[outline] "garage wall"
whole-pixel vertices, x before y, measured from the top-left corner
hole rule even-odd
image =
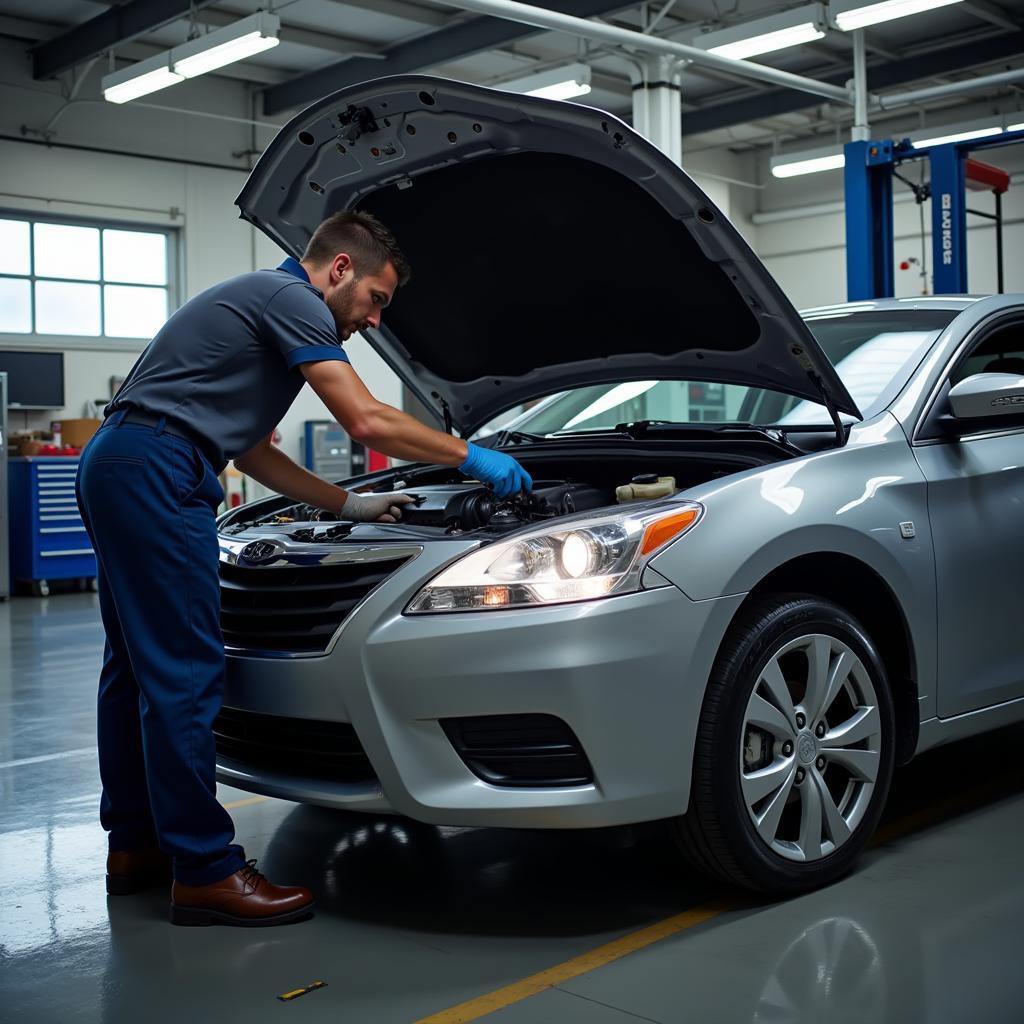
[[[23,48],[10,40],[0,43],[0,210],[112,220],[174,228],[178,236],[180,300],[185,300],[226,277],[279,263],[283,254],[261,234],[239,219],[233,201],[246,178],[246,156],[236,156],[254,144],[251,126],[127,104],[123,106],[91,101],[75,102],[52,126],[51,147],[31,131],[41,131],[65,103],[54,83],[32,82]],[[126,375],[145,344],[77,338],[65,347],[66,409],[53,412],[15,413],[10,428],[47,427],[51,419],[82,416],[85,402],[107,395],[110,375]],[[201,82],[187,82],[154,96],[154,103],[173,105],[184,100],[212,113],[243,118],[249,109],[251,93],[245,84],[211,77]],[[355,367],[379,400],[401,405],[401,383],[361,338],[353,338],[346,345]],[[281,425],[283,449],[298,460],[303,420],[331,417],[307,386]],[[52,339],[21,335],[0,335],[0,347],[19,349],[53,345]],[[78,96],[99,94],[90,77]],[[272,133],[257,128],[256,145],[267,143]],[[203,96],[187,98],[184,91],[201,88]]]
[[[278,262],[281,255],[262,235],[237,219],[233,203],[253,156],[269,141],[277,127],[242,123],[253,111],[254,86],[215,76],[183,83],[137,103],[118,106],[95,100],[104,68],[94,65],[71,102],[61,94],[61,84],[33,82],[24,44],[0,39],[0,209],[115,220],[172,227],[179,236],[181,299],[187,298],[225,277]],[[798,307],[840,301],[846,297],[842,175],[838,171],[782,181],[770,177],[766,149],[746,154],[690,147],[684,138],[683,166],[755,249]],[[67,408],[53,413],[16,413],[11,427],[43,426],[52,418],[82,416],[84,402],[104,396],[110,375],[128,372],[142,346],[79,339],[66,348]],[[989,152],[986,159],[1015,172],[1015,185],[1004,199],[1007,289],[1024,291],[1024,264],[1011,256],[1024,250],[1024,145]],[[970,288],[975,292],[995,289],[994,229],[986,222],[969,219]],[[357,369],[380,400],[402,406],[401,383],[360,338],[353,338],[347,346]],[[298,459],[302,420],[329,416],[307,387],[282,424],[283,449]],[[896,204],[896,261],[920,256],[918,209],[912,201]],[[897,295],[911,295],[921,291],[916,268],[896,274]],[[19,348],[48,342],[23,336],[0,336],[0,347]],[[195,107],[215,116],[196,117],[170,109],[177,105]],[[973,196],[972,205],[991,210],[991,195]],[[832,209],[807,215],[806,208],[824,205]],[[926,228],[930,244],[930,209],[925,206]]]
[[[788,180],[771,179],[764,159],[764,180],[770,182],[761,195],[760,211],[786,215],[790,219],[756,225],[756,243],[760,256],[798,307],[846,301],[846,261],[842,171],[826,172]],[[1003,197],[1005,291],[1024,292],[1024,265],[1015,255],[1024,252],[1024,146],[1014,145],[978,153],[979,159],[1012,172],[1011,190]],[[921,258],[919,207],[913,200],[904,199],[910,190],[896,181],[894,211],[895,290],[899,297],[922,293],[918,265],[904,272],[898,269],[900,261]],[[995,229],[990,221],[968,215],[968,286],[973,294],[996,291]],[[994,213],[994,197],[989,193],[970,193],[969,207]],[[930,276],[931,268],[931,202],[924,203],[926,254]],[[825,204],[834,205],[834,212],[803,215],[799,211]],[[901,173],[917,181],[916,165],[910,164]]]
[[[683,141],[682,167],[718,208],[728,217],[739,232],[756,251],[758,230],[751,220],[752,213],[757,209],[760,192],[760,163],[755,155],[736,154],[728,150],[716,149],[688,150],[685,137]]]

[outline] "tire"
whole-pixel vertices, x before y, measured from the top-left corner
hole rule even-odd
[[[882,662],[868,634],[851,614],[830,601],[802,594],[767,595],[735,621],[724,639],[708,683],[697,733],[689,809],[670,825],[684,856],[701,871],[734,885],[780,895],[803,892],[832,882],[850,869],[876,827],[887,796],[894,765],[895,727],[892,697]],[[809,722],[807,713],[824,706],[824,712]]]

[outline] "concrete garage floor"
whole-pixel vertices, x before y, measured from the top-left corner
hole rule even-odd
[[[166,923],[166,893],[107,899],[103,883],[105,838],[96,821],[99,787],[94,748],[94,695],[102,638],[94,595],[60,594],[45,600],[17,598],[0,607],[0,1021],[325,1021],[364,1024],[445,1024],[480,1019],[499,1024],[593,1024],[733,1022],[1018,1022],[1024,1019],[1024,860],[1024,728],[1017,727],[933,752],[899,772],[882,831],[855,874],[824,891],[779,904],[716,888],[678,868],[668,845],[652,835],[631,846],[616,843],[622,836],[431,828],[401,819],[346,815],[223,789],[245,849],[275,881],[305,883],[315,889],[320,909],[313,921],[279,929],[175,928]],[[284,1004],[275,996],[319,979],[329,986]]]

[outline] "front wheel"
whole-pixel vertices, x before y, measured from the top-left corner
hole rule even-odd
[[[829,883],[849,869],[871,835],[882,811],[893,772],[895,724],[892,699],[882,662],[868,634],[853,616],[837,605],[815,597],[775,595],[760,602],[733,625],[720,650],[706,691],[697,738],[688,814],[672,823],[684,854],[701,869],[737,885],[780,894],[803,891]]]

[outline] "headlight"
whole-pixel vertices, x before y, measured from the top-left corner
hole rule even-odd
[[[698,522],[704,507],[694,502],[673,502],[600,516],[585,515],[560,520],[557,527],[537,528],[475,551],[446,568],[420,591],[406,609],[406,613],[428,613],[515,608],[578,601],[640,590],[643,571],[650,559],[666,545]]]

